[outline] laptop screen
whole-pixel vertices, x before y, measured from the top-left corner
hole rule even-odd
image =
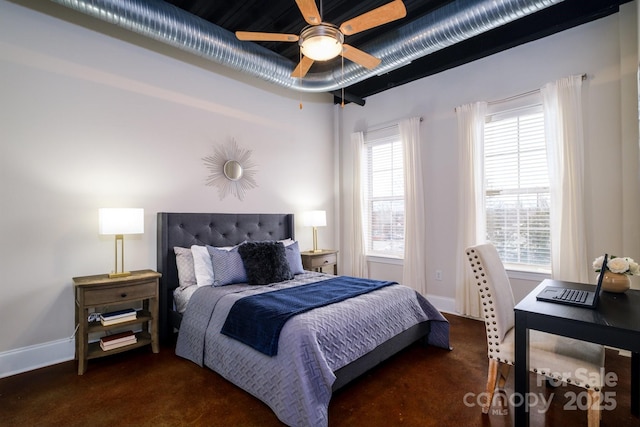
[[[608,254],[605,253],[603,260],[603,263],[601,268],[595,292],[594,301],[593,306],[597,306],[598,301],[605,271],[606,271],[608,258]]]

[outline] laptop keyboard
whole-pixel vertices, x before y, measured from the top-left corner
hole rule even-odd
[[[582,302],[586,301],[588,295],[588,291],[584,291],[571,289],[565,289],[561,294],[554,297],[555,298],[563,301]]]

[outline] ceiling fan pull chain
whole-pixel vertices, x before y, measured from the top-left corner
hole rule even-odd
[[[302,99],[302,91],[299,91],[299,109],[302,110],[303,108]],[[302,69],[300,66],[300,84],[301,88],[303,84],[302,73]],[[299,49],[299,64],[302,60],[302,55],[301,46]]]
[[[341,56],[341,60],[342,76],[341,99],[341,108],[344,108],[344,88],[345,84],[344,75],[344,56]]]

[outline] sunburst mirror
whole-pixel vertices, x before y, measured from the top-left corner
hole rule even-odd
[[[210,172],[205,185],[218,187],[220,200],[224,199],[229,193],[241,200],[244,199],[245,192],[258,186],[255,180],[255,165],[251,160],[252,150],[239,149],[235,139],[231,139],[227,145],[220,145],[214,148],[214,154],[203,158],[205,164]]]

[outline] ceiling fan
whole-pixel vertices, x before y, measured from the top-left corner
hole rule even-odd
[[[380,64],[380,59],[354,47],[344,43],[344,37],[379,26],[406,16],[406,9],[402,0],[394,0],[384,5],[346,21],[339,26],[324,22],[314,0],[296,0],[296,3],[308,25],[301,31],[300,35],[291,34],[239,31],[235,32],[237,39],[245,41],[269,41],[298,42],[301,50],[301,58],[300,62],[290,75],[295,78],[303,78],[315,61],[324,61],[335,58],[339,55],[371,70]]]

